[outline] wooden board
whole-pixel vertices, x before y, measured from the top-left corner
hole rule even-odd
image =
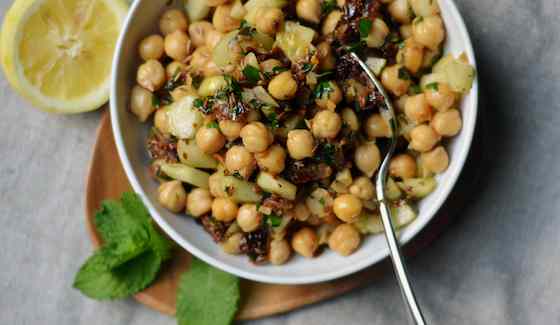
[[[386,260],[365,270],[341,279],[318,284],[292,286],[264,284],[242,279],[242,301],[238,319],[254,319],[285,312],[343,294],[355,288],[364,286],[378,279],[387,272],[391,272],[391,263]],[[100,123],[89,171],[86,188],[86,220],[92,242],[96,248],[102,243],[94,227],[93,218],[103,199],[118,199],[123,192],[132,190],[120,162],[114,142],[110,122],[109,115],[106,111]],[[180,275],[188,268],[190,261],[190,253],[180,249],[173,259],[167,264],[154,284],[135,296],[139,302],[158,311],[171,315],[175,313],[175,297]],[[467,167],[451,196],[435,218],[405,249],[406,255],[410,257],[415,255],[435,239],[451,222],[453,211],[459,211],[477,180],[477,168]],[[475,146],[471,153],[470,161],[478,161],[471,156],[479,152],[480,146]]]

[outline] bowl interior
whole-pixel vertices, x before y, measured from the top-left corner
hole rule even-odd
[[[139,123],[127,109],[131,89],[135,83],[136,70],[140,62],[137,52],[137,45],[142,38],[157,30],[159,16],[167,7],[169,0],[136,0],[133,5],[118,43],[113,65],[113,73],[111,101],[111,117],[115,139],[120,157],[128,177],[135,191],[140,195],[156,221],[177,243],[199,258],[219,268],[244,278],[262,282],[291,284],[321,282],[347,275],[378,262],[389,254],[383,235],[367,237],[358,251],[349,257],[342,257],[327,249],[320,257],[310,260],[297,256],[284,266],[253,266],[246,257],[237,257],[223,253],[220,248],[203,229],[192,220],[183,216],[174,214],[160,207],[156,200],[157,184],[150,176],[147,168],[149,161],[145,148],[145,141],[150,125]],[[419,216],[415,221],[400,232],[400,241],[405,243],[415,236],[432,218],[448,196],[458,177],[463,166],[469,150],[475,126],[477,111],[478,83],[475,79],[472,91],[462,100],[463,127],[462,132],[449,143],[450,165],[447,171],[438,177],[439,186],[435,192],[421,202],[419,206]],[[470,63],[476,63],[470,40],[462,19],[452,0],[439,0],[448,35],[444,51],[457,55],[463,52],[467,53]]]

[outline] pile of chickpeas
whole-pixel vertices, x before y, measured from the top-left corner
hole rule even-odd
[[[294,252],[305,257],[314,257],[323,244],[345,257],[358,250],[363,236],[353,224],[375,201],[375,191],[372,179],[379,167],[382,155],[376,141],[390,137],[391,131],[385,119],[376,111],[361,121],[350,103],[355,95],[345,92],[342,80],[330,80],[327,85],[330,90],[314,101],[315,114],[306,121],[306,127],[291,130],[280,141],[259,111],[251,111],[245,120],[214,120],[213,115],[206,116],[204,124],[197,129],[193,138],[200,150],[216,158],[227,173],[247,180],[259,170],[279,178],[289,162],[313,158],[320,142],[336,141],[344,128],[362,135],[352,157],[346,157],[352,167],[334,172],[330,178],[338,184],[338,189],[320,188],[311,194],[316,196],[293,202],[294,208],[283,215],[300,224],[294,233],[273,235],[268,247],[268,260],[273,264],[285,264]],[[406,132],[401,135],[408,141],[408,148],[394,157],[390,164],[390,176],[398,181],[420,177],[420,169],[435,174],[444,172],[449,164],[449,155],[440,141],[458,134],[462,126],[461,113],[455,108],[461,95],[442,82],[418,93],[411,93],[412,80],[401,76],[402,68],[414,75],[428,66],[427,62],[440,53],[445,36],[445,29],[435,1],[432,14],[424,12],[422,17],[414,17],[416,0],[383,0],[392,19],[400,24],[399,32],[403,40],[395,64],[385,67],[380,76],[383,85],[391,95],[399,114],[407,123]],[[132,89],[130,109],[142,121],[148,121],[153,114],[153,125],[162,135],[170,135],[169,122],[164,110],[154,105],[153,97],[177,72],[205,78],[199,89],[180,87],[170,92],[174,101],[188,95],[212,94],[223,82],[225,73],[240,79],[239,67],[219,68],[212,60],[212,52],[225,34],[239,28],[242,20],[231,15],[236,1],[208,0],[207,4],[212,7],[208,19],[189,23],[185,12],[179,9],[171,9],[164,12],[159,22],[160,34],[149,35],[140,42],[138,52],[143,61],[137,71],[137,85]],[[229,226],[230,233],[220,244],[226,253],[240,254],[245,235],[263,227],[266,213],[259,204],[248,203],[242,204],[222,193],[212,175],[209,180],[209,189],[197,188],[187,191],[180,180],[164,180],[159,189],[159,200],[162,206],[176,213],[185,212],[195,218],[211,215],[214,219]],[[333,70],[336,63],[335,52],[324,36],[332,34],[343,16],[344,0],[336,0],[338,7],[326,15],[321,13],[322,0],[298,0],[296,6],[298,21],[317,29],[320,41],[314,43],[317,53],[315,63],[319,71]],[[292,101],[298,92],[298,83],[290,70],[274,73],[275,67],[285,67],[279,59],[267,59],[258,63],[261,72],[273,75],[269,82],[263,84],[269,95],[277,101]],[[282,9],[265,7],[260,9],[255,27],[257,31],[273,37],[283,29],[286,17]],[[390,33],[388,23],[377,17],[371,41],[374,45],[377,38],[385,39]],[[318,199],[324,207],[320,214],[314,206]],[[208,127],[214,121],[218,127]]]

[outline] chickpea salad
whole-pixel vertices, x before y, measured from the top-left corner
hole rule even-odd
[[[144,62],[137,69],[137,84],[131,91],[130,110],[141,122],[153,123],[147,142],[147,152],[152,160],[150,171],[161,184],[158,191],[160,204],[168,210],[195,219],[228,254],[246,254],[256,264],[268,263],[279,265],[289,261],[294,252],[308,258],[316,257],[327,247],[344,256],[353,254],[366,236],[383,232],[373,182],[393,130],[381,114],[384,98],[369,81],[349,53],[358,53],[382,82],[397,109],[399,140],[397,153],[391,162],[387,190],[396,227],[404,227],[417,217],[417,201],[428,195],[438,186],[434,176],[447,170],[450,159],[444,143],[462,129],[460,100],[472,87],[475,71],[464,54],[457,57],[442,54],[446,31],[436,0],[188,0],[184,7],[165,10],[159,22],[160,33],[148,36],[139,43],[138,53]]]

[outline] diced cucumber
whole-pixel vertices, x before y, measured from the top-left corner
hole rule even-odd
[[[295,200],[297,189],[295,185],[284,179],[279,177],[274,177],[273,175],[266,172],[260,172],[257,178],[257,185],[261,187],[265,191],[276,194],[286,199],[291,200]]]
[[[208,180],[210,175],[208,173],[204,172],[192,167],[183,164],[177,163],[171,164],[167,163],[161,165],[161,171],[166,175],[173,179],[179,180],[186,183],[205,189],[209,188]]]

